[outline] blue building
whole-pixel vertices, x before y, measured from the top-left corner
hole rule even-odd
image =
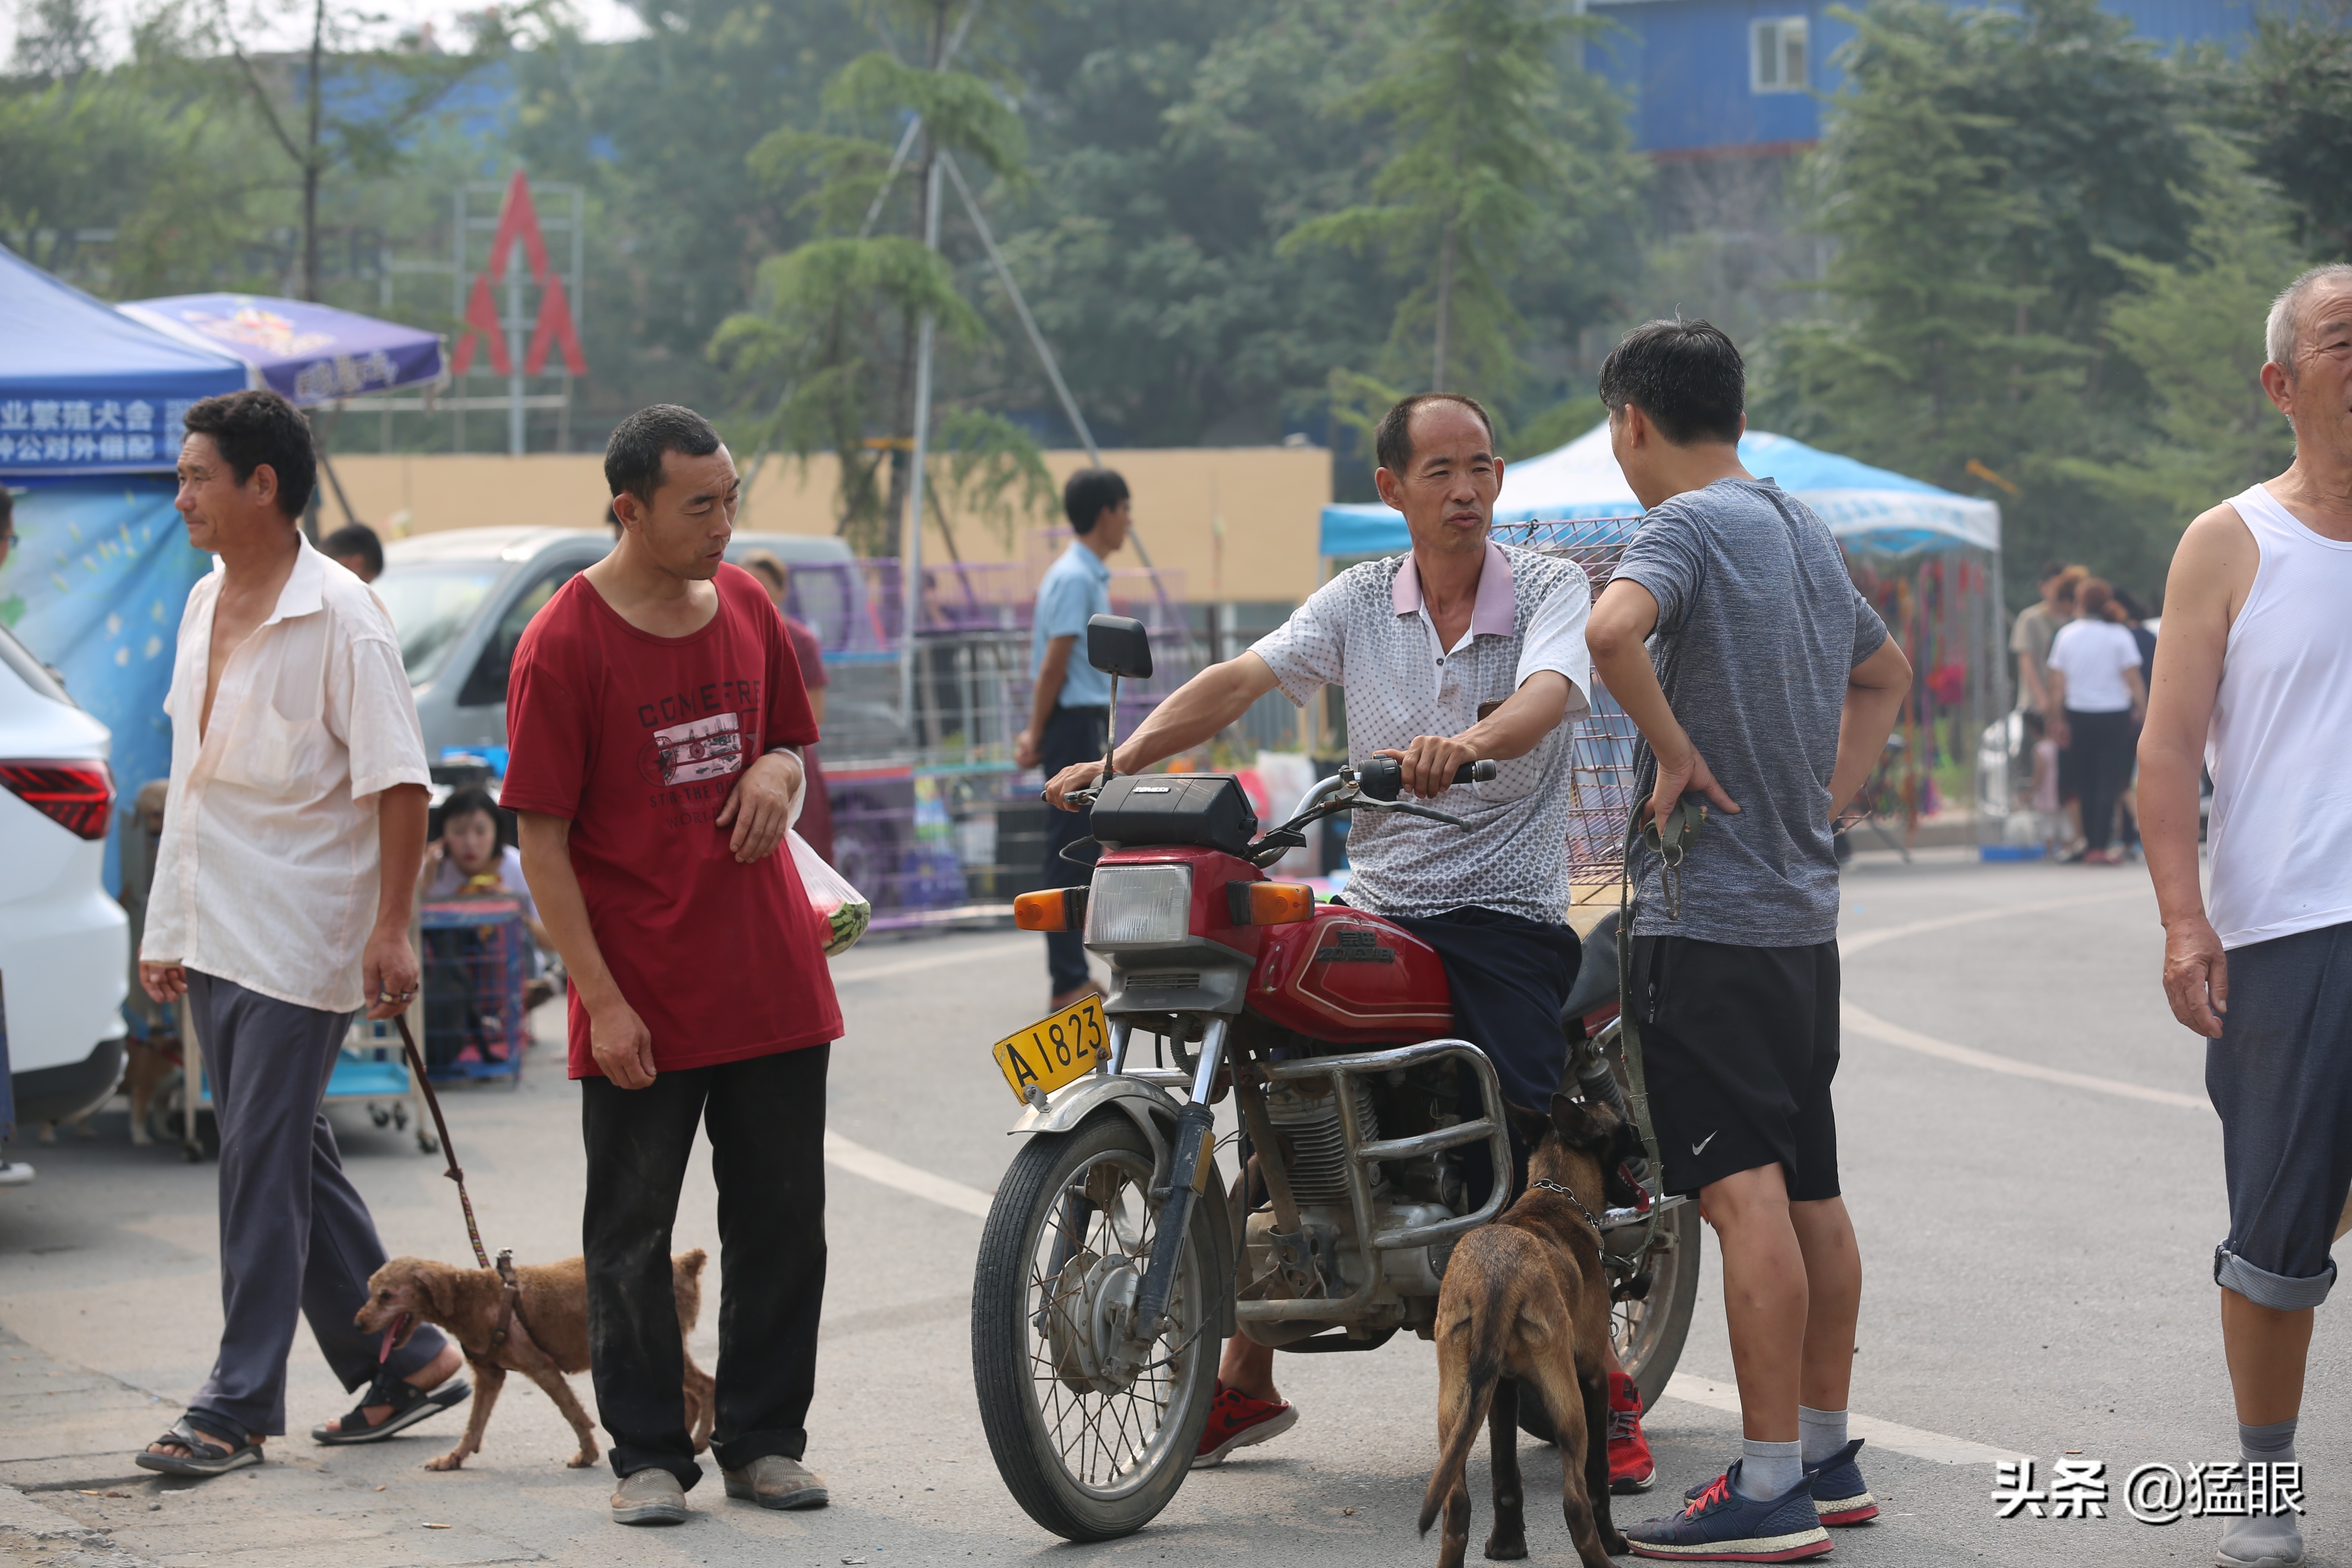
[[[1819,140],[1822,114],[1819,94],[1836,92],[1843,79],[1830,63],[1854,28],[1830,14],[1833,0],[1586,0],[1591,14],[1615,25],[1611,36],[1587,46],[1587,66],[1618,89],[1632,103],[1635,147],[1665,163],[1725,157],[1766,157],[1801,151]],[[2232,47],[2251,32],[2256,0],[2105,0],[2105,9],[2130,19],[2139,34],[2169,47],[2214,40]]]

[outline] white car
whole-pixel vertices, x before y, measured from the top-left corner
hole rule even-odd
[[[121,1009],[129,985],[129,922],[123,908],[103,889],[102,871],[113,802],[109,730],[79,709],[48,670],[5,629],[0,629],[0,992],[19,1142],[43,1121],[68,1120],[94,1108],[111,1094],[121,1074],[126,1030]]]

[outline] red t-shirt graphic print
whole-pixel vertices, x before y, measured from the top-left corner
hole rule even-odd
[[[600,948],[625,996],[650,1030],[657,1070],[733,1061],[831,1041],[843,1030],[823,951],[823,923],[810,906],[788,847],[748,866],[736,863],[716,818],[749,765],[775,746],[814,744],[818,734],[786,630],[754,577],[724,565],[714,581],[720,605],[710,624],[688,637],[662,637],[635,628],[609,607],[583,574],[570,580],[530,623],[516,649],[509,700],[510,764],[500,804],[571,821],[570,852]],[[591,1050],[588,1017],[575,992],[569,1006],[570,1076],[600,1076]]]

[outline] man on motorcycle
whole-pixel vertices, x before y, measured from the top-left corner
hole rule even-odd
[[[1118,773],[1131,773],[1208,742],[1275,689],[1302,707],[1323,683],[1344,684],[1350,753],[1399,758],[1406,788],[1473,824],[1468,833],[1400,815],[1360,814],[1350,828],[1348,902],[1392,921],[1430,943],[1446,964],[1457,1031],[1491,1058],[1509,1101],[1545,1106],[1563,1078],[1566,1045],[1557,1017],[1580,959],[1577,936],[1558,920],[1571,900],[1565,850],[1573,798],[1570,720],[1590,712],[1591,671],[1583,636],[1592,600],[1585,573],[1572,563],[1494,543],[1488,535],[1504,469],[1485,410],[1468,396],[1433,392],[1401,400],[1378,426],[1376,484],[1382,500],[1406,516],[1412,552],[1353,567],[1319,589],[1285,625],[1234,658],[1203,670],[1160,704],[1114,754]],[[1196,1465],[1286,1431],[1297,1418],[1272,1381],[1272,1350],[1239,1335],[1226,1344],[1216,1398]],[[1637,1489],[1652,1472],[1631,1381],[1612,1374],[1612,1478]],[[1065,809],[1102,774],[1101,763],[1067,767],[1048,783],[1047,799]],[[1460,765],[1486,758],[1502,764],[1491,783],[1454,785]]]

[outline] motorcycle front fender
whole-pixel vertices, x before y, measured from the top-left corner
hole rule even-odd
[[[1105,1106],[1115,1107],[1137,1124],[1151,1146],[1154,1166],[1151,1184],[1155,1190],[1166,1187],[1171,1161],[1170,1142],[1182,1103],[1160,1087],[1131,1077],[1089,1075],[1056,1092],[1043,1109],[1025,1109],[1007,1135],[1070,1132]],[[1213,1158],[1208,1166],[1206,1187],[1198,1202],[1204,1210],[1213,1234],[1213,1290],[1218,1305],[1217,1331],[1222,1338],[1234,1333],[1234,1287],[1237,1256],[1225,1184]]]

